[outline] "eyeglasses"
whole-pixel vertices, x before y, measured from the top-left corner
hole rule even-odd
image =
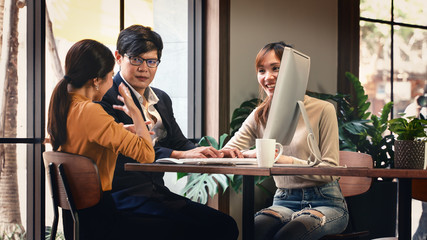
[[[145,60],[147,65],[147,66],[151,68],[154,68],[158,66],[160,62],[160,60],[158,59],[146,59],[139,57],[133,57],[126,54],[123,55],[127,57],[128,57],[129,61],[131,65],[138,66],[142,65]]]

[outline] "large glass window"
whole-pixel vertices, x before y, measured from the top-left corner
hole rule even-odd
[[[377,114],[387,102],[394,101],[393,117],[397,117],[399,113],[404,112],[407,107],[419,96],[425,94],[425,87],[427,83],[427,1],[423,0],[385,0],[381,1],[361,0],[360,5],[360,71],[359,76],[362,83],[363,84],[371,102],[371,112]]]
[[[151,86],[159,88],[168,93],[172,99],[175,116],[184,134],[187,135],[188,129],[188,62],[188,0],[132,0],[124,2],[124,28],[134,24],[140,24],[151,27],[162,36],[164,47],[161,63],[158,68],[156,76]],[[98,0],[94,1],[76,0],[71,1],[47,0],[47,7],[52,25],[54,45],[48,45],[46,56],[46,97],[47,105],[50,98],[50,94],[58,79],[63,75],[59,66],[63,67],[65,55],[71,45],[78,40],[85,38],[93,38],[107,45],[114,52],[116,40],[120,30],[120,1],[112,0]]]
[[[26,163],[26,144],[13,144],[0,144],[0,151],[2,155],[1,165],[2,163],[0,181],[0,206],[2,210],[0,213],[0,230],[0,239],[21,239],[20,237],[25,236],[25,232],[27,231],[26,220],[26,198],[27,186],[26,182],[27,178]],[[13,236],[16,238],[11,238]]]
[[[188,136],[188,83],[189,85],[188,71],[188,0],[155,0],[153,3],[153,27],[162,37],[164,44],[164,49],[162,55],[162,61],[158,68],[155,78],[151,85],[163,90],[171,96],[175,117],[179,125],[185,136]],[[138,18],[135,18],[135,23],[138,23]]]
[[[0,27],[1,36],[0,47],[1,48],[0,67],[0,163],[0,239],[20,239],[26,235],[27,227],[27,145],[22,143],[31,141],[32,134],[28,132],[27,123],[27,107],[33,107],[27,105],[27,63],[26,56],[27,52],[26,43],[26,19],[27,10],[24,5],[17,6],[15,1],[3,1],[4,7],[1,5],[0,13],[3,23]]]
[[[427,81],[427,1],[423,0],[360,0],[360,69],[359,76],[371,103],[371,112],[378,115],[386,102],[393,101],[394,105],[392,118],[399,117],[399,113],[403,112],[412,106],[417,106],[415,99],[424,94]],[[412,206],[412,233],[414,233],[419,221],[421,209],[421,204],[413,199]],[[409,110],[411,115],[417,112]]]

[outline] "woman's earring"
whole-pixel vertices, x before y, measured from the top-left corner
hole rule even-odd
[[[99,85],[95,85],[95,88],[98,92],[99,88]]]

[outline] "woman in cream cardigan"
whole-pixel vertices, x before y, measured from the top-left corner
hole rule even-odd
[[[340,233],[345,229],[348,221],[348,213],[345,201],[336,178],[331,176],[306,175],[302,176],[275,176],[274,180],[278,189],[274,197],[273,206],[259,211],[255,217],[255,239],[318,239],[325,235]],[[248,150],[253,147],[257,138],[262,138],[268,115],[270,104],[274,92],[284,48],[289,46],[282,42],[268,44],[260,50],[256,58],[256,66],[257,76],[261,92],[265,92],[267,96],[263,102],[250,114],[239,130],[227,144],[224,148],[237,148],[243,151],[244,157],[256,157],[256,150]],[[339,162],[339,145],[337,120],[334,106],[328,102],[305,96],[304,103],[316,139],[319,144],[322,161],[321,165],[337,166]],[[278,159],[278,163],[301,165],[309,164],[307,160],[313,156],[307,144],[308,135],[302,118],[300,117],[294,137],[288,146],[284,146],[283,155]]]

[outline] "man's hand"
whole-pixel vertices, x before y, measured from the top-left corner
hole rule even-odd
[[[172,152],[170,157],[175,158],[181,159],[184,158],[223,158],[224,154],[220,151],[219,151],[212,147],[198,147],[193,149],[185,151],[177,151],[175,150]]]
[[[224,150],[224,148],[219,151],[222,152],[224,156],[224,157],[229,158],[242,158],[244,157],[240,150],[239,150],[235,148],[225,148]]]

